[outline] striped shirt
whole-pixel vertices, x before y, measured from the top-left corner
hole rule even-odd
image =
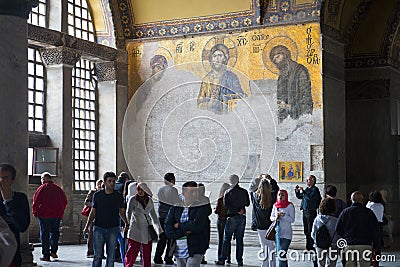
[[[189,256],[187,240],[187,236],[184,236],[176,240],[176,249],[174,255],[178,258],[188,258]],[[189,219],[189,213],[188,215],[189,208],[185,206],[180,219],[180,223],[183,223],[188,221]]]

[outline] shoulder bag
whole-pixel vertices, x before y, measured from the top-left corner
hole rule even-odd
[[[147,221],[148,225],[148,229],[150,237],[153,242],[157,242],[158,238],[158,235],[154,228],[155,227],[151,224],[149,222],[147,218],[147,216],[145,213],[145,217]]]
[[[271,240],[273,241],[275,240],[276,230],[276,226],[277,220],[274,220],[269,227],[265,236],[265,237],[267,240]]]

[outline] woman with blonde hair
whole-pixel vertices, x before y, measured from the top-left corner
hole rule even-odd
[[[159,235],[163,232],[156,213],[155,210],[153,201],[149,194],[150,190],[145,183],[142,182],[137,184],[137,193],[129,199],[127,206],[127,217],[130,222],[130,226],[127,237],[128,237],[128,249],[125,256],[125,267],[131,267],[135,262],[141,247],[142,247],[142,259],[144,267],[151,267],[151,262],[152,240],[149,233],[149,224],[153,224],[158,230]]]
[[[264,254],[263,259],[262,267],[266,267],[270,266],[275,267],[276,263],[274,251],[275,247],[274,241],[268,240],[265,237],[268,229],[271,224],[272,223],[270,219],[272,208],[272,188],[270,183],[268,179],[262,178],[260,182],[256,191],[250,192],[252,204],[253,204],[252,221],[252,226],[253,230],[257,230],[259,237],[261,248]]]

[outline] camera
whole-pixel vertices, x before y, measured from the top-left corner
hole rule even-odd
[[[296,185],[295,188],[297,191],[299,189],[299,185]]]

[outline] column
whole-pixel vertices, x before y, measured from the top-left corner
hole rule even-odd
[[[5,0],[0,6],[0,36],[7,37],[2,40],[0,48],[1,64],[0,72],[1,90],[0,104],[1,108],[0,117],[0,123],[1,127],[0,132],[0,162],[7,162],[13,165],[17,171],[17,175],[14,190],[26,193],[28,192],[27,160],[28,136],[28,130],[27,126],[28,118],[27,109],[28,105],[27,100],[27,37],[27,18],[32,6],[31,1],[15,0]],[[32,249],[29,245],[28,229],[20,238],[23,266],[34,266],[33,262]]]
[[[346,116],[345,109],[346,105],[345,92],[345,75],[344,52],[344,45],[324,35],[322,39],[323,53],[323,99],[324,143],[324,150],[323,148],[324,159],[325,183],[335,185],[338,190],[338,196],[346,200]]]
[[[118,173],[121,171],[129,171],[126,165],[125,159],[123,155],[122,140],[122,126],[124,117],[128,102],[127,69],[126,57],[122,56],[114,62],[104,62],[96,64],[96,74],[98,78],[98,90],[99,112],[99,126],[98,130],[99,136],[99,159],[98,163],[99,169],[99,178],[106,170],[112,170]]]
[[[72,69],[80,58],[80,53],[76,50],[65,47],[59,47],[41,50],[42,59],[47,68],[46,121],[46,131],[50,139],[51,146],[59,148],[58,171],[58,176],[54,178],[54,182],[63,188],[68,200],[68,204],[66,208],[62,222],[60,242],[67,244],[76,243],[78,239],[74,232],[73,209],[73,176],[74,178],[72,159]]]

